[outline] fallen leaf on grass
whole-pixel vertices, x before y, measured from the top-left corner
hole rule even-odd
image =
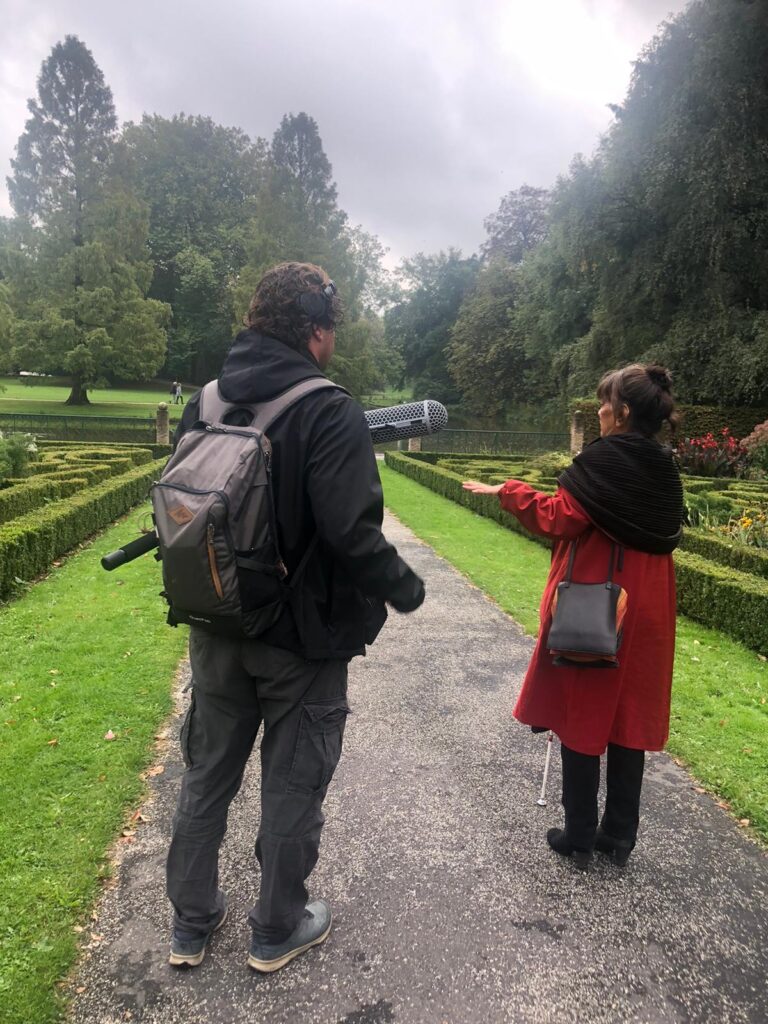
[[[116,738],[116,735],[110,728],[104,736],[104,740],[111,741]]]
[[[691,659],[692,662],[698,663],[700,662],[700,658],[696,656],[692,656]]]
[[[723,800],[719,800],[718,802],[717,800],[717,806],[721,808],[726,810],[730,810],[730,805],[727,801]]]
[[[706,793],[706,791],[703,787],[695,786],[694,785],[694,789],[696,793],[702,794]]]
[[[50,671],[49,669],[49,674],[55,675],[59,674],[60,670],[56,669],[51,669]]]
[[[136,811],[131,817],[130,821],[143,822],[147,822],[148,820],[140,811]]]
[[[75,925],[73,929],[75,932],[79,934],[84,932],[85,930],[84,926],[79,925]]]
[[[759,654],[758,653],[757,657],[759,661],[764,662],[768,661],[768,657],[764,656],[766,655]]]
[[[47,745],[52,746],[57,746],[59,742],[57,738],[54,738],[48,741],[47,740]]]
[[[750,825],[750,819],[748,818],[744,818],[739,820],[739,825],[742,827],[746,827]]]

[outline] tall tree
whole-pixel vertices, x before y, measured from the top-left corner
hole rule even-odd
[[[169,119],[145,115],[139,124],[127,124],[123,132],[133,184],[150,208],[149,247],[154,268],[150,296],[172,305],[174,315],[169,330],[167,368],[168,375],[203,382],[218,372],[228,341],[234,282],[247,261],[251,245],[247,232],[248,222],[255,212],[258,195],[265,184],[267,148],[262,140],[251,141],[240,129],[220,126],[209,118],[178,115]]]
[[[115,117],[111,94],[89,51],[76,37],[67,37],[44,63],[38,83],[38,100],[30,100],[31,117],[20,139],[9,185],[18,216],[16,243],[4,257],[4,272],[16,318],[11,329],[11,358],[15,365],[38,371],[65,374],[71,378],[70,404],[86,404],[88,387],[120,379],[148,379],[163,363],[168,306],[146,298],[152,271],[146,260],[147,208],[129,189],[113,159]]]
[[[602,371],[630,361],[658,359],[672,366],[680,398],[707,403],[760,404],[768,400],[768,102],[768,5],[737,0],[693,0],[683,12],[665,24],[636,61],[626,100],[613,108],[617,119],[591,160],[577,159],[552,192],[546,237],[520,262],[511,325],[514,335],[524,339],[532,394],[545,399],[560,391],[570,395],[592,390]]]
[[[272,264],[292,260],[320,264],[335,282],[344,301],[345,319],[337,333],[336,354],[329,370],[332,378],[359,397],[372,389],[381,378],[381,366],[393,362],[373,351],[382,339],[374,318],[383,301],[387,284],[382,265],[384,250],[377,239],[359,227],[350,226],[346,214],[338,205],[331,164],[324,150],[317,123],[305,113],[284,116],[270,147],[266,180],[257,197],[252,217],[247,226],[248,263],[239,274],[234,293],[235,325],[239,325],[259,276]]]
[[[546,237],[551,193],[546,189],[524,185],[518,189],[507,193],[501,200],[497,211],[485,220],[484,224],[488,237],[481,247],[481,253],[487,259],[501,257],[514,264],[520,263],[526,253],[537,247]]]
[[[527,361],[525,349],[513,326],[514,303],[518,286],[515,269],[506,259],[494,259],[480,272],[475,290],[464,299],[450,333],[450,341],[447,352],[449,370],[462,395],[462,404],[475,415],[488,420],[496,419],[510,402],[527,402],[529,398],[526,381]]]
[[[288,200],[296,203],[298,208],[312,224],[329,226],[336,212],[337,190],[332,177],[332,167],[324,150],[317,123],[314,119],[303,111],[297,115],[287,114],[282,118],[280,126],[273,136],[271,152],[277,188]]]
[[[18,143],[16,158],[12,160],[13,175],[7,179],[11,202],[17,214],[49,224],[56,218],[71,232],[75,244],[82,244],[85,219],[91,205],[101,194],[117,124],[111,92],[91,53],[76,36],[67,36],[63,43],[58,43],[43,64],[37,84],[38,98],[27,101],[31,116]]]
[[[451,249],[434,255],[419,254],[403,261],[399,272],[404,286],[403,299],[385,313],[385,327],[387,338],[401,350],[406,378],[420,397],[427,397],[454,404],[460,396],[448,367],[448,353],[451,331],[463,301],[473,292],[480,265],[476,256],[464,258],[459,250]]]

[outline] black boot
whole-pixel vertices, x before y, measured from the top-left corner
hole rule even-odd
[[[607,753],[607,789],[605,811],[595,838],[595,848],[612,859],[619,866],[625,865],[635,845],[638,828],[640,803],[644,766],[644,751],[609,743]]]
[[[561,743],[562,775],[562,801],[565,813],[565,830],[551,829],[546,836],[551,848],[562,855],[571,857],[582,870],[587,867],[591,859],[598,819],[597,801],[600,773],[600,756],[580,754]]]
[[[607,856],[618,866],[625,866],[635,845],[633,840],[618,839],[605,832],[602,826],[599,826],[596,833],[595,840],[595,849]]]
[[[564,856],[570,857],[576,867],[582,870],[587,870],[592,858],[592,851],[588,849],[577,849],[569,840],[565,830],[554,828],[548,830],[546,838],[549,845],[555,852]]]

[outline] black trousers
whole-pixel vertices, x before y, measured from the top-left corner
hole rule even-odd
[[[603,830],[614,838],[635,843],[639,821],[639,812],[644,766],[644,751],[609,744],[607,749],[606,768],[606,801],[601,823]],[[562,801],[565,812],[566,836],[577,849],[592,850],[598,822],[598,793],[600,778],[600,757],[578,753],[561,743],[562,775]]]
[[[261,869],[259,898],[249,915],[249,922],[261,942],[280,942],[291,933],[302,916],[308,897],[305,882],[317,862],[323,818],[322,803],[339,759],[347,713],[347,660],[308,661],[296,654],[254,640],[241,642],[191,629],[190,655],[193,677],[191,705],[181,731],[181,746],[186,763],[167,862],[167,893],[175,909],[174,928],[189,937],[209,932],[224,904],[218,876],[218,854],[227,826],[228,807],[238,791],[261,724],[264,728],[261,744],[261,817],[255,849]]]

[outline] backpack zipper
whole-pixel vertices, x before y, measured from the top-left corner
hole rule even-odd
[[[223,589],[217,565],[214,544],[214,540],[215,528],[213,523],[209,523],[207,530],[207,548],[210,570],[215,590],[219,599],[223,601]]]

